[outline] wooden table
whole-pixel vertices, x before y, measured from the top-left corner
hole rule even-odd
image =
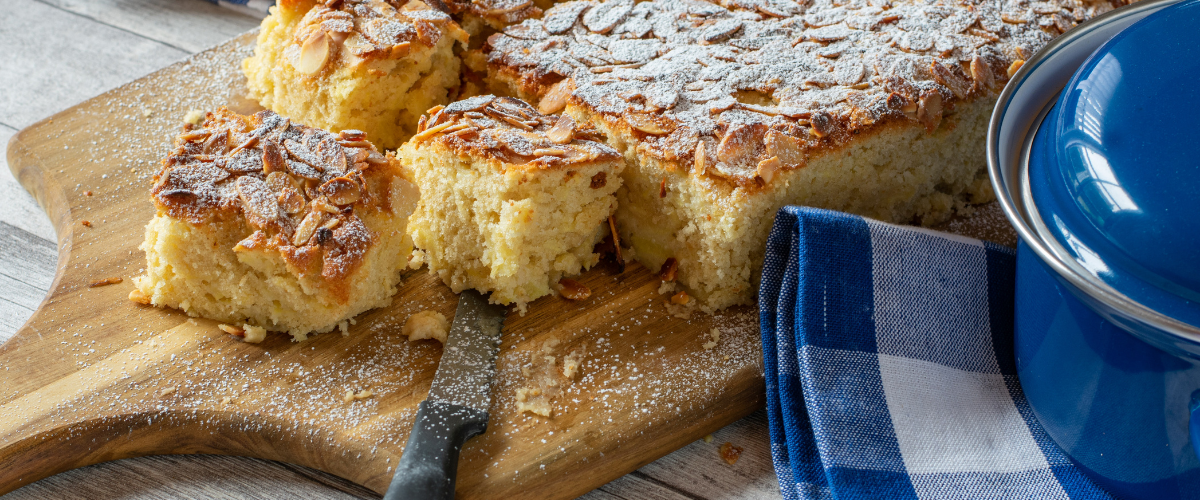
[[[257,26],[257,20],[198,0],[5,0],[5,14],[0,19],[0,130],[0,144],[5,144],[17,130],[93,96],[137,78]],[[52,498],[69,499],[240,498],[376,498],[371,491],[336,477],[295,465],[245,458],[183,455],[139,458],[105,463],[60,474],[11,493],[4,500]],[[584,496],[588,499],[764,499],[780,497],[771,463],[765,413],[761,411],[715,433],[712,443],[698,441]],[[0,343],[13,334],[30,316],[51,285],[57,265],[55,229],[37,205],[8,172],[4,157],[0,155],[0,294]],[[728,466],[718,457],[718,445],[729,441],[745,450],[738,464]]]

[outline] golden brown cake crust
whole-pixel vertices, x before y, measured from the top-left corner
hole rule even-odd
[[[596,162],[606,162],[622,159],[620,153],[597,140],[589,128],[580,127],[569,117],[544,115],[525,102],[513,98],[484,95],[458,101],[444,107],[435,107],[418,123],[418,133],[412,138],[412,142],[432,141],[459,155],[500,159],[505,168],[558,169]]]
[[[746,187],[767,185],[779,170],[802,167],[806,157],[847,144],[860,134],[893,123],[911,123],[933,132],[955,105],[995,93],[1022,62],[1052,38],[1077,23],[1114,8],[1108,0],[1074,0],[934,3],[874,0],[818,0],[796,3],[789,0],[722,0],[719,5],[691,0],[610,0],[603,2],[568,2],[547,10],[542,19],[524,21],[490,37],[486,47],[490,74],[497,83],[507,83],[523,97],[539,99],[538,110],[554,114],[569,102],[614,123],[639,142],[637,151],[677,165],[683,170],[715,177]]]
[[[238,245],[248,249],[274,248],[302,274],[320,274],[335,294],[346,290],[344,280],[355,271],[377,236],[365,226],[358,214],[371,210],[391,211],[390,184],[399,171],[399,161],[383,155],[357,131],[344,131],[338,135],[296,124],[268,110],[246,117],[222,108],[209,114],[201,127],[187,129],[174,139],[175,148],[163,161],[150,195],[157,208],[171,217],[199,225],[230,217],[243,217],[255,232]]]
[[[416,43],[430,48],[436,45],[444,29],[461,32],[448,14],[418,0],[405,2],[380,0],[358,1],[334,0],[312,7],[302,4],[290,6],[295,14],[305,13],[293,35],[294,45],[288,48],[293,52],[286,54],[293,60],[293,65],[303,72],[314,74],[324,68],[326,61],[342,59],[349,64],[370,59],[388,59],[405,57]],[[281,4],[281,8],[289,8],[289,4]]]

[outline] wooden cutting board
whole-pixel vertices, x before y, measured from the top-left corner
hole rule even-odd
[[[109,460],[152,454],[204,453],[243,455],[295,463],[327,471],[383,493],[401,453],[418,403],[425,398],[442,350],[437,341],[408,342],[398,331],[409,314],[430,308],[452,317],[457,298],[438,280],[422,270],[408,272],[391,306],[361,314],[346,337],[333,332],[296,344],[280,333],[259,344],[245,344],[217,330],[216,323],[129,302],[130,278],[141,273],[143,228],[154,212],[146,191],[186,112],[225,105],[245,114],[259,109],[246,95],[239,62],[251,51],[254,36],[247,34],[33,125],[14,136],[7,154],[13,172],[46,210],[59,235],[59,266],[51,291],[28,323],[0,351],[0,494],[61,471]],[[553,296],[536,301],[524,317],[511,312],[506,322],[488,432],[465,445],[459,471],[458,498],[558,499],[576,497],[757,410],[765,403],[756,312],[749,306],[683,320],[667,313],[656,276],[634,264],[622,273],[613,266],[595,268],[579,280],[594,290],[590,299],[574,303]],[[533,376],[524,372],[548,351],[559,359],[570,352],[584,352],[580,373],[553,402],[554,414],[548,418],[517,411],[515,395]],[[949,229],[1012,244],[1012,234],[994,209]],[[122,277],[120,284],[90,288],[90,282]],[[373,396],[346,402],[345,393],[367,391]],[[716,347],[704,348],[714,327],[721,333]]]

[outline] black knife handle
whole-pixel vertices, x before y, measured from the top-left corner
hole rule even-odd
[[[415,422],[392,481],[383,500],[449,500],[454,498],[455,482],[460,451],[466,440],[483,432],[487,429],[488,412],[440,401],[426,400],[420,403]]]

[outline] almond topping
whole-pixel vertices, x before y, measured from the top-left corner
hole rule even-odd
[[[244,337],[245,335],[244,330],[235,326],[226,324],[219,324],[218,327],[219,329],[228,334],[238,337]]]
[[[278,201],[283,210],[290,215],[298,213],[304,209],[306,202],[302,195],[294,188],[290,187],[285,189],[279,194]]]
[[[566,115],[562,115],[546,133],[547,139],[556,144],[568,144],[574,139],[575,123],[573,119]]]
[[[122,283],[123,279],[120,277],[111,277],[113,278],[108,278],[91,282],[89,285],[90,288],[100,287],[110,285]]]
[[[1013,61],[1007,69],[1007,74],[1009,78],[1012,78],[1019,70],[1023,65],[1025,61],[1019,59],[1014,61]]]
[[[648,134],[655,135],[662,135],[666,134],[670,131],[660,124],[653,118],[647,115],[637,114],[630,113],[625,116],[626,122],[633,128]]]
[[[659,276],[662,281],[668,282],[675,281],[678,265],[678,261],[673,257],[669,257],[664,263],[660,269]]]
[[[817,137],[826,137],[832,132],[833,126],[833,120],[832,116],[825,112],[819,112],[813,114],[810,119],[810,123],[811,127],[810,132]]]
[[[955,96],[960,99],[964,98],[966,95],[965,83],[953,72],[948,68],[935,60],[930,65],[930,70],[936,82],[950,89]]]
[[[299,225],[294,234],[292,240],[293,245],[299,247],[304,245],[311,237],[317,228],[322,216],[321,212],[313,210],[309,212]]]
[[[689,295],[685,291],[681,291],[671,296],[670,301],[671,303],[679,305],[686,305],[690,300]]]
[[[570,300],[583,300],[588,298],[591,294],[590,288],[572,279],[566,278],[562,278],[559,282],[559,291],[562,296]]]
[[[337,227],[342,222],[341,218],[334,217],[321,226],[321,229],[331,230]]]
[[[762,179],[765,183],[770,183],[776,174],[781,168],[781,163],[776,155],[761,161],[757,164],[756,175]]]
[[[990,89],[994,84],[994,77],[990,65],[986,62],[977,54],[971,59],[970,67],[971,75],[977,89]]]
[[[132,290],[128,296],[128,299],[133,302],[144,305],[151,305],[151,297],[143,292],[139,289],[135,288],[136,289]]]
[[[624,273],[625,267],[625,262],[621,250],[619,234],[615,225],[615,217],[610,214],[608,221],[613,242],[615,259],[620,267],[620,271]]]
[[[941,96],[938,92],[933,92],[920,99],[918,106],[917,117],[925,126],[926,130],[930,133],[936,129],[942,118],[943,109]]]
[[[526,1],[512,6],[501,8],[496,8],[485,10],[485,15],[501,15],[519,11],[533,5],[533,0],[528,0]]]
[[[530,131],[534,129],[529,125],[521,121],[505,115],[501,115],[501,118],[506,122],[516,127],[526,131]]]
[[[353,204],[361,199],[361,190],[359,184],[354,180],[344,177],[339,177],[330,180],[322,185],[320,190],[328,199],[332,203],[339,206],[343,206]]]
[[[411,139],[414,143],[422,141],[435,135],[450,127],[454,123],[450,122],[446,122],[435,127],[428,128],[423,131],[416,134]]]
[[[305,42],[301,48],[300,54],[296,64],[295,69],[301,73],[308,75],[313,75],[317,73],[325,66],[330,54],[330,46],[329,39],[324,31],[318,30],[313,33]]]
[[[548,115],[557,113],[564,109],[566,104],[574,89],[570,79],[565,79],[552,86],[546,94],[538,103],[538,111],[543,114]]]
[[[696,175],[703,175],[706,170],[706,149],[703,141],[698,141],[695,153],[695,161],[694,170]]]
[[[533,156],[537,157],[548,156],[562,156],[566,155],[567,151],[562,149],[552,148],[547,148],[533,151]]]

